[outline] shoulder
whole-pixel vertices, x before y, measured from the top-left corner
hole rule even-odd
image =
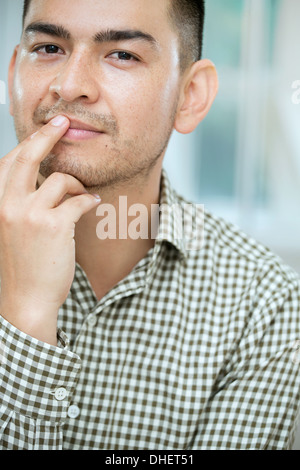
[[[283,298],[291,291],[299,293],[300,278],[299,274],[285,263],[282,259],[266,246],[246,233],[239,227],[208,210],[206,206],[186,200],[175,191],[164,172],[162,182],[161,203],[165,203],[167,210],[160,219],[161,233],[161,238],[170,243],[172,252],[174,247],[185,261],[182,267],[185,278],[193,280],[194,292],[202,292],[207,291],[210,297],[225,299],[236,300],[241,297],[257,298],[259,296],[274,298],[278,298],[278,291]]]
[[[237,226],[205,210],[205,233],[204,250],[213,253],[216,258],[230,264],[235,263],[240,267],[244,267],[245,271],[267,272],[271,269],[274,275],[278,275],[287,281],[299,283],[300,278],[298,273],[284,262],[281,258],[268,247],[245,232]]]
[[[185,227],[184,236],[188,235],[185,244],[185,252],[187,261],[198,265],[198,272],[203,277],[212,276],[217,279],[220,286],[235,286],[239,291],[238,286],[242,286],[248,290],[256,285],[256,290],[261,289],[264,296],[270,295],[274,296],[279,291],[283,292],[284,290],[297,292],[300,300],[300,275],[283,261],[279,256],[266,246],[245,232],[239,227],[208,210],[202,205],[187,202],[183,197],[176,197],[184,212]],[[191,228],[186,229],[187,225]]]

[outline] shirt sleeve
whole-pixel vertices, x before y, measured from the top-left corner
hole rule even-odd
[[[0,450],[59,450],[63,449],[62,426],[66,418],[71,396],[76,385],[81,367],[80,358],[69,350],[66,338],[62,331],[58,331],[58,348],[39,341],[25,334],[17,329],[0,316]]]
[[[214,389],[201,416],[197,433],[192,449],[211,450],[288,450],[292,448],[299,410],[300,400],[300,296],[299,281],[285,284],[281,282],[281,289],[272,289],[279,284],[272,281],[267,275],[257,291],[250,319],[243,337],[236,337],[236,348],[216,379]]]

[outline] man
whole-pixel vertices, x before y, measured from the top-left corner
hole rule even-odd
[[[298,353],[299,335],[299,277],[263,247],[223,221],[206,212],[204,239],[201,211],[195,211],[174,193],[162,168],[163,157],[173,128],[182,133],[191,133],[204,118],[214,100],[218,86],[215,68],[209,60],[200,59],[204,13],[203,1],[169,0],[33,0],[25,2],[23,37],[12,58],[9,71],[11,110],[20,144],[0,161],[0,223],[1,325],[0,331],[1,449],[290,449],[297,416],[300,386]],[[149,230],[158,215],[152,209],[158,206],[172,210],[161,211],[157,231]],[[137,204],[141,213],[134,233],[131,229]],[[184,231],[176,208],[185,208]],[[104,217],[113,213],[114,223]]]

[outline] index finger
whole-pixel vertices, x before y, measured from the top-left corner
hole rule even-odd
[[[35,190],[40,164],[51,151],[56,144],[66,132],[71,122],[64,116],[57,116],[45,125],[24,142],[24,145],[21,145],[19,150],[10,169],[6,190],[19,193],[24,191],[26,192]]]

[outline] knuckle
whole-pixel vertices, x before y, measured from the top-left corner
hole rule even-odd
[[[50,179],[52,184],[59,185],[65,184],[66,180],[66,175],[62,173],[56,172],[52,173],[49,178]]]
[[[1,225],[11,225],[15,218],[13,212],[9,206],[2,204],[0,208],[0,219]]]
[[[70,175],[62,173],[56,172],[55,172],[47,179],[50,179],[51,183],[52,184],[60,187],[67,191],[70,190],[73,192],[77,192],[79,194],[85,191],[83,186],[77,179]]]
[[[83,198],[82,196],[76,196],[78,197],[73,197],[72,199],[72,203],[73,207],[80,208],[82,207],[84,203]]]
[[[95,198],[89,194],[83,194],[77,196],[72,199],[72,204],[74,209],[82,213],[82,214],[89,210],[93,207],[95,206]]]
[[[43,215],[38,211],[34,209],[30,209],[27,213],[24,221],[28,229],[36,232],[47,233],[55,233],[59,226],[54,218],[48,213],[44,213]]]
[[[20,152],[16,157],[15,161],[17,165],[24,165],[31,161],[32,157],[31,156],[28,152]]]
[[[42,127],[39,131],[39,135],[43,137],[50,138],[48,137],[52,134],[49,132],[49,128],[46,126]]]
[[[34,227],[40,224],[40,219],[37,214],[36,211],[32,210],[31,210],[27,212],[26,217],[26,224],[31,227]]]
[[[7,158],[5,157],[1,158],[0,159],[0,173],[1,171],[1,170],[6,168],[8,167],[8,163],[9,163]]]

